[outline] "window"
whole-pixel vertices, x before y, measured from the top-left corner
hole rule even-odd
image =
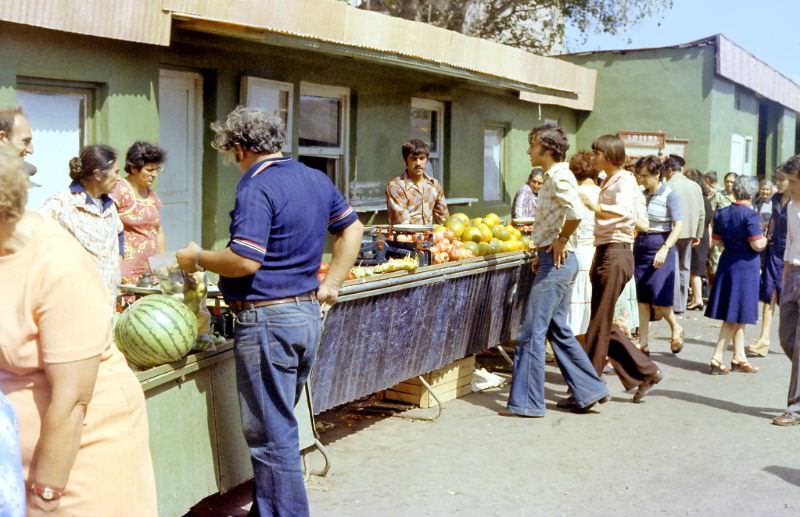
[[[32,210],[38,210],[47,198],[59,191],[65,189],[70,182],[67,165],[70,159],[78,155],[82,147],[91,141],[94,94],[94,87],[90,85],[31,79],[19,79],[17,86],[17,102],[24,108],[32,127],[33,142],[35,153],[26,159],[37,167],[37,173],[32,179],[38,187],[30,189],[27,207]]]
[[[310,167],[318,169],[327,174],[342,192],[347,192],[347,144],[349,124],[349,89],[301,82],[298,128],[299,140],[299,160]]]
[[[411,138],[425,141],[430,149],[430,155],[427,173],[443,183],[443,150],[444,104],[440,102],[431,100],[412,98],[411,103]]]
[[[502,127],[488,127],[484,129],[484,139],[483,168],[484,184],[483,193],[484,201],[503,201],[504,175],[504,148],[503,143],[505,131]]]
[[[292,152],[292,111],[294,86],[290,83],[279,82],[250,76],[242,76],[240,97],[241,103],[248,107],[258,108],[277,115],[283,119],[286,128],[287,140],[283,147],[284,152]]]

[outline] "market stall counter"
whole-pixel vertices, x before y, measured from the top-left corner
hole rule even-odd
[[[512,340],[523,311],[524,297],[531,285],[530,256],[525,252],[509,252],[369,277],[347,282],[340,292],[339,302],[329,312],[310,383],[311,398],[298,405],[298,411],[318,413],[381,391],[409,378],[424,374],[467,356]],[[241,434],[232,341],[228,341],[212,350],[190,355],[177,362],[138,372],[147,400],[153,458],[159,495],[159,514],[167,516],[181,515],[206,496],[231,489],[252,477],[248,451]],[[314,432],[307,425],[300,437],[301,449],[314,444]]]

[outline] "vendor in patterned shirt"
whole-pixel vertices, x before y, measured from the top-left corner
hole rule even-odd
[[[389,223],[393,225],[398,224],[442,224],[449,216],[448,210],[443,190],[440,182],[426,173],[429,155],[429,149],[426,143],[417,139],[412,139],[402,147],[403,158],[407,167],[404,173],[388,182],[386,190],[386,195]]]

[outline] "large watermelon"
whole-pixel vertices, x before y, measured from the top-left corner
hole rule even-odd
[[[120,316],[114,328],[114,336],[117,346],[130,363],[140,368],[149,368],[181,359],[191,350],[197,337],[197,323],[196,316],[180,301],[166,295],[156,294],[143,297],[127,308]]]

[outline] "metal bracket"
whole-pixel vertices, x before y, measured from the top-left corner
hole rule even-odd
[[[418,421],[425,421],[432,422],[436,420],[441,416],[442,410],[442,404],[441,402],[434,392],[432,387],[430,385],[422,376],[418,376],[418,379],[425,388],[430,395],[436,402],[436,411],[434,416],[428,417],[427,416],[423,417],[412,416],[402,415],[395,415],[395,417]]]
[[[313,447],[308,448],[304,451],[302,451],[301,456],[302,468],[304,475],[304,480],[307,482],[312,475],[323,477],[327,476],[332,466],[329,454],[325,446],[321,443],[319,439],[315,439]],[[311,453],[313,448],[316,448],[320,453],[324,460],[324,466],[320,469],[312,469],[308,467],[306,456]]]
[[[505,350],[502,345],[499,345],[495,348],[497,349],[499,353],[509,365],[513,368],[514,363],[513,362],[513,361]]]

